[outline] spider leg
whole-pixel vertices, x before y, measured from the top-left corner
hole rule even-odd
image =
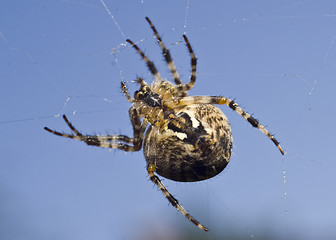
[[[278,141],[264,126],[259,123],[257,119],[256,119],[246,112],[236,103],[232,100],[224,97],[216,96],[193,96],[189,97],[185,97],[180,99],[179,104],[181,106],[193,104],[213,104],[226,105],[236,112],[241,116],[247,120],[253,127],[257,128],[263,133],[277,146],[280,151],[282,155],[284,155],[284,151],[280,145]]]
[[[156,82],[158,83],[162,82],[162,79],[160,74],[156,68],[153,62],[150,60],[148,58],[140,49],[138,46],[129,39],[125,40],[133,46],[133,47],[139,54],[146,63],[148,68],[154,77]]]
[[[146,19],[154,33],[155,36],[158,41],[160,46],[162,50],[163,55],[170,71],[173,77],[176,84],[182,84],[180,77],[177,71],[174,63],[170,54],[170,52],[166,47],[162,41],[162,40],[157,31],[155,27],[152,23],[150,19],[147,16]]]
[[[118,149],[125,151],[138,151],[142,148],[143,135],[145,130],[147,126],[147,122],[141,122],[136,112],[136,110],[131,108],[130,111],[130,116],[133,127],[134,136],[133,138],[123,135],[107,135],[103,136],[89,135],[82,135],[69,121],[65,115],[63,115],[63,118],[67,124],[74,134],[67,134],[52,130],[46,127],[43,129],[58,136],[75,139],[84,142],[89,145],[107,148]]]
[[[171,195],[167,189],[163,184],[159,178],[155,175],[155,166],[154,164],[150,164],[147,168],[148,174],[150,178],[150,179],[162,192],[170,203],[180,212],[190,221],[196,225],[196,226],[205,231],[208,231],[208,229],[191,216],[179,203],[177,199]]]
[[[186,44],[191,57],[191,64],[192,72],[191,70],[190,82],[187,84],[180,84],[174,87],[174,92],[176,96],[180,96],[182,97],[187,95],[186,92],[192,89],[195,83],[196,79],[196,75],[197,59],[188,39],[186,36],[187,35],[183,35],[184,40]]]

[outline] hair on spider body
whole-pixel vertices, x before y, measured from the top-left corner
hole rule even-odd
[[[150,87],[142,78],[136,79],[141,88],[135,92],[133,98],[129,93],[125,83],[121,81],[121,88],[127,99],[132,105],[129,110],[129,115],[133,130],[133,137],[122,135],[82,135],[69,121],[65,115],[63,117],[66,123],[73,133],[69,134],[58,132],[45,127],[47,131],[56,135],[81,141],[89,145],[126,151],[139,151],[142,147],[147,164],[147,170],[150,180],[159,188],[170,203],[189,220],[202,230],[207,231],[208,229],[189,214],[169,192],[156,174],[175,181],[184,182],[192,182],[205,180],[213,177],[223,171],[230,159],[233,145],[230,125],[225,115],[216,105],[226,105],[248,121],[253,127],[257,128],[269,138],[278,148],[283,155],[284,153],[279,143],[270,132],[253,117],[246,112],[233,100],[220,96],[188,96],[188,91],[192,89],[196,80],[196,69],[197,59],[187,37],[183,36],[191,58],[191,75],[188,83],[184,84],[181,80],[169,51],[165,46],[155,27],[150,20],[146,18],[159,44],[175,83],[163,80],[154,64],[140,49],[137,45],[130,40],[126,40],[138,53],[142,58],[155,79]]]

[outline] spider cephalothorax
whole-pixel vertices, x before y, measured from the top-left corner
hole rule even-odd
[[[141,78],[136,79],[140,87],[134,94],[133,99],[129,94],[125,83],[121,81],[121,87],[127,99],[132,105],[129,110],[129,114],[133,129],[134,138],[123,135],[82,135],[68,120],[64,114],[63,118],[74,134],[67,134],[58,132],[47,128],[44,129],[56,135],[83,141],[88,144],[101,147],[119,149],[125,151],[138,151],[143,147],[144,154],[147,164],[147,170],[150,178],[159,188],[172,205],[192,222],[205,231],[209,230],[191,216],[167,190],[155,173],[174,181],[187,182],[199,181],[211,178],[220,173],[229,162],[232,150],[232,138],[230,126],[225,114],[213,104],[226,105],[243,117],[253,126],[257,128],[273,141],[283,155],[284,153],[277,140],[257,120],[247,113],[232,100],[219,96],[188,96],[188,91],[193,88],[196,78],[196,66],[197,60],[187,37],[183,35],[184,39],[191,57],[191,74],[189,83],[183,84],[173,62],[169,52],[151,21],[147,17],[146,19],[159,43],[175,84],[162,79],[153,62],[130,40],[126,40],[142,57],[155,79],[151,87]]]

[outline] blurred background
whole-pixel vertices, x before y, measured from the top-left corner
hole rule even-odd
[[[336,167],[333,147],[336,135],[335,114],[336,36],[336,2],[331,0],[238,1],[158,0],[47,0],[3,0],[0,4],[0,192],[0,240],[35,239],[103,239],[169,240],[202,239],[289,239],[321,240],[336,239]],[[187,82],[190,75],[190,57],[181,36],[187,34],[198,59],[197,82],[190,95],[220,95],[232,98],[276,135],[286,152],[284,158],[271,141],[236,113],[224,106],[220,107],[228,117],[232,127],[234,142],[233,154],[229,166],[219,175],[206,181],[195,183],[180,183],[162,179],[168,189],[193,216],[211,230],[207,234],[199,230],[173,208],[148,178],[142,152],[129,153],[91,147],[79,142],[55,136],[43,130],[44,126],[61,131],[70,132],[60,115],[66,114],[72,123],[85,134],[133,134],[128,115],[129,104],[120,90],[120,81],[124,80],[132,93],[137,87],[134,81],[138,75],[150,83],[153,79],[143,61],[124,39],[130,38],[154,61],[162,76],[172,80],[158,45],[144,17],[149,16],[170,50],[183,81]]]

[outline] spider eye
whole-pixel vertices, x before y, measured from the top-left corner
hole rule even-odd
[[[142,100],[144,97],[144,92],[140,91],[135,91],[134,96],[134,98],[138,100]]]

